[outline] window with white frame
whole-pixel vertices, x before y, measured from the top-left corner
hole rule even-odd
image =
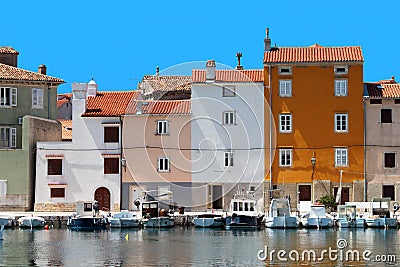
[[[0,197],[2,196],[6,196],[7,192],[7,180],[0,180]]]
[[[43,109],[43,89],[40,89],[32,88],[32,108],[37,109]]]
[[[346,148],[335,148],[335,166],[348,166],[348,149]]]
[[[288,66],[283,66],[279,67],[279,74],[282,75],[288,75],[292,74],[292,68]]]
[[[347,74],[348,72],[348,67],[346,66],[335,66],[334,69],[335,74]]]
[[[282,97],[291,97],[292,95],[292,80],[279,80],[279,96]]]
[[[335,132],[347,132],[348,130],[348,114],[343,113],[341,114],[337,113],[336,115],[335,113]]]
[[[283,148],[279,149],[279,166],[284,167],[288,167],[292,166],[292,149],[290,148]]]
[[[292,115],[290,114],[280,114],[279,117],[279,128],[281,133],[291,133],[292,131]]]
[[[224,153],[224,166],[227,167],[233,166],[233,152],[231,151],[227,151],[225,152]]]
[[[0,148],[15,148],[16,146],[16,128],[4,127],[0,127]]]
[[[0,87],[0,107],[3,106],[17,106],[17,88],[4,87]]]
[[[157,134],[162,135],[168,134],[168,121],[164,120],[159,120],[161,121],[157,121]]]
[[[158,158],[158,166],[157,171],[160,172],[169,172],[170,170],[170,168],[169,159],[165,157],[162,157]]]
[[[348,84],[347,79],[338,79],[334,81],[335,95],[336,96],[347,96],[348,94]]]
[[[223,124],[228,125],[232,125],[236,124],[236,113],[233,111],[226,111],[228,112],[223,112]]]
[[[236,96],[235,87],[236,86],[224,86],[222,87],[223,93],[223,97],[232,97]]]

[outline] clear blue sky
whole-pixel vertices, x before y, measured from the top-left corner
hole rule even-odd
[[[37,72],[37,65],[43,64],[47,65],[49,75],[64,79],[67,83],[59,87],[59,93],[71,91],[71,82],[87,82],[94,76],[100,90],[130,90],[135,89],[139,80],[146,74],[154,74],[157,64],[161,70],[180,63],[212,59],[230,66],[236,66],[235,52],[243,52],[242,64],[246,68],[262,68],[265,28],[269,26],[272,43],[278,46],[307,46],[316,43],[326,46],[360,45],[363,49],[364,61],[364,81],[375,81],[395,76],[400,82],[400,55],[398,46],[400,1],[367,2],[361,1],[230,1],[143,1],[42,1],[23,1],[18,0],[2,2],[2,26],[0,30],[0,46],[13,46],[19,53],[19,67]]]

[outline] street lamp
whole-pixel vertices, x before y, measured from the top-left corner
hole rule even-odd
[[[316,163],[316,159],[314,155],[311,159],[311,163],[313,170],[314,168]]]

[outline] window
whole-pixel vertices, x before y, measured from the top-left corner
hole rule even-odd
[[[348,114],[335,114],[335,132],[347,132],[348,130]]]
[[[395,190],[394,185],[383,185],[382,192],[382,197],[390,197],[390,198],[393,202],[395,199]]]
[[[234,97],[236,95],[235,88],[234,86],[223,86],[222,89],[223,93],[223,97]]]
[[[281,133],[288,133],[292,132],[292,115],[290,114],[280,114],[279,123],[280,126],[279,127]]]
[[[224,153],[224,166],[227,167],[233,166],[233,152],[229,151],[228,151]]]
[[[157,121],[157,134],[162,135],[168,134],[168,121],[162,120],[164,121]]]
[[[32,108],[39,109],[43,109],[43,89],[40,89],[32,88]]]
[[[284,97],[291,97],[292,95],[292,81],[290,80],[279,80],[279,96]]]
[[[230,111],[228,112],[224,112],[223,115],[223,123],[226,125],[232,125],[236,124],[236,113],[234,111]]]
[[[334,70],[335,72],[335,74],[347,74],[348,72],[348,67],[346,66],[335,66]]]
[[[104,158],[104,174],[119,174],[119,169],[120,161],[118,157],[113,157],[115,158]]]
[[[394,104],[400,104],[400,99],[394,99]]]
[[[17,88],[1,87],[0,88],[0,106],[17,106]]]
[[[50,188],[50,197],[53,198],[65,198],[65,188]]]
[[[381,123],[392,123],[392,110],[390,109],[381,109]]]
[[[16,146],[16,128],[0,127],[0,148],[15,148]]]
[[[283,67],[279,67],[279,74],[282,75],[288,75],[292,74],[292,68],[287,66]]]
[[[396,153],[392,152],[387,152],[389,153],[384,153],[384,167],[387,168],[396,168]]]
[[[370,104],[382,104],[382,99],[370,99]]]
[[[346,96],[348,95],[347,80],[345,79],[341,79],[339,80],[335,80],[335,96]]]
[[[336,148],[335,151],[335,165],[336,167],[341,166],[347,166],[348,164],[348,149],[346,148]]]
[[[48,165],[48,169],[47,174],[50,175],[62,175],[62,159],[48,159],[47,161]]]
[[[118,143],[119,141],[119,127],[112,126],[114,127],[104,127],[104,143]]]
[[[158,172],[168,172],[170,171],[170,167],[169,160],[168,158],[158,158]]]
[[[288,167],[292,166],[292,149],[279,149],[279,153],[280,157],[279,166],[284,167]]]
[[[0,197],[2,196],[6,196],[7,192],[7,180],[0,180]]]

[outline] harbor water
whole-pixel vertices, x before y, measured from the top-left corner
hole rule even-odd
[[[201,229],[192,227],[175,227],[167,230],[153,229],[114,229],[98,231],[75,231],[63,228],[44,230],[18,229],[5,229],[3,233],[3,239],[0,243],[0,266],[380,266],[397,265],[400,260],[400,232],[396,229],[328,229],[313,230],[301,229],[286,230],[274,229],[246,230]],[[345,256],[348,251],[359,252],[359,259]],[[316,253],[315,258],[306,256],[312,251]],[[277,253],[280,249],[286,253],[281,252],[279,260]],[[366,260],[362,257],[364,253],[369,254]],[[376,256],[380,256],[379,260],[386,262],[378,262]],[[299,257],[295,258],[297,250]]]

